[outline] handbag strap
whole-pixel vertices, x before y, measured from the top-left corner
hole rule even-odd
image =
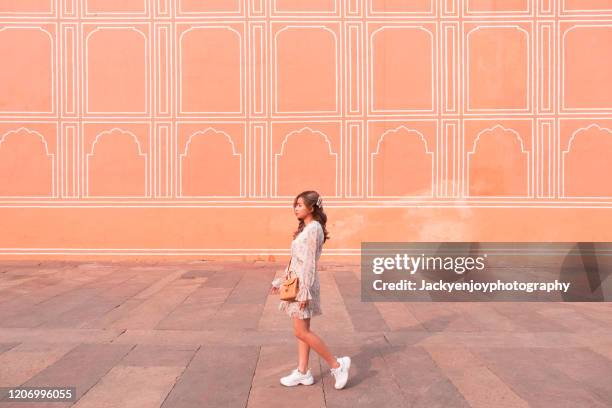
[[[292,256],[290,256],[290,258],[287,270],[288,274],[286,275],[288,276],[290,275],[292,271],[291,271],[290,267],[292,259]]]

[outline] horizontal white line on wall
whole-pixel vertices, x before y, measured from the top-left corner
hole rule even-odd
[[[612,202],[608,201],[558,202],[526,202],[518,201],[514,202],[500,201],[488,201],[484,202],[472,202],[460,204],[448,203],[402,203],[393,205],[381,203],[375,203],[367,205],[360,204],[352,205],[327,205],[326,208],[367,208],[376,209],[387,208],[391,209],[396,208],[535,208],[548,208],[569,209],[592,208],[612,208]],[[247,209],[266,208],[286,208],[286,205],[251,205],[247,206],[243,205],[209,205],[205,204],[201,205],[161,205],[157,204],[145,205],[136,203],[132,204],[127,204],[101,205],[97,204],[85,205],[64,205],[60,204],[30,205],[25,203],[21,204],[0,204],[0,208],[50,208],[153,208],[157,209],[170,208],[243,208]]]
[[[5,255],[96,255],[105,256],[109,255],[172,256],[200,255],[219,256],[254,255],[267,256],[271,255],[286,256],[291,253],[287,250],[246,250],[235,249],[231,250],[217,249],[211,250],[201,249],[191,249],[187,250],[175,249],[90,249],[53,248],[47,249],[42,248],[38,249],[24,249],[18,248],[12,249],[4,248],[0,250],[0,256]],[[325,252],[325,256],[342,256],[353,255],[358,256],[361,254],[360,249],[344,249],[338,250],[330,249]]]

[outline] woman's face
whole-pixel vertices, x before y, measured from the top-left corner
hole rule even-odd
[[[309,210],[304,203],[303,198],[304,197],[299,197],[294,208],[294,212],[296,216],[299,220],[304,220],[308,214],[310,214],[313,210]]]

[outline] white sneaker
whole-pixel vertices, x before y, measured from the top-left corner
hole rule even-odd
[[[336,359],[340,365],[339,367],[330,369],[331,373],[336,379],[335,386],[336,389],[342,389],[346,384],[348,380],[351,361],[350,357],[345,356],[340,358],[336,358]]]
[[[307,385],[311,385],[315,382],[310,369],[304,374],[303,374],[296,368],[287,376],[281,378],[280,381],[282,385],[289,386],[295,386],[299,384]]]

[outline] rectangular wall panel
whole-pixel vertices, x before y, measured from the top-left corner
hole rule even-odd
[[[249,170],[248,176],[249,194],[252,197],[266,197],[268,194],[268,186],[267,182],[268,178],[269,170],[267,166],[268,160],[267,154],[269,147],[267,133],[267,124],[264,122],[253,122],[250,128],[249,149],[247,157],[248,161],[247,166]]]
[[[345,0],[345,6],[346,10],[345,12],[347,17],[358,17],[362,15],[363,0]]]
[[[459,50],[458,46],[459,36],[459,25],[456,23],[443,23],[441,26],[442,33],[441,38],[442,44],[441,48],[442,56],[442,68],[440,72],[443,94],[441,98],[442,104],[442,111],[447,114],[454,114],[458,113],[458,102],[460,93],[459,72]]]
[[[156,25],[155,30],[156,37],[155,39],[156,49],[155,56],[156,60],[155,79],[156,88],[155,107],[158,116],[171,116],[171,110],[170,101],[172,100],[171,93],[171,78],[172,74],[171,65],[171,25]]]
[[[266,13],[266,6],[267,2],[263,0],[252,0],[247,2],[249,4],[250,8],[249,10],[250,16],[255,17],[264,17]]]
[[[555,71],[554,58],[555,54],[554,45],[554,23],[541,23],[538,27],[539,40],[537,69],[538,79],[538,104],[540,113],[554,113],[554,107],[553,103],[554,97],[554,83]]]
[[[554,120],[538,120],[538,139],[536,151],[536,193],[538,197],[544,197],[549,198],[554,196],[554,169],[556,145],[555,144],[555,131]]]
[[[442,0],[442,8],[441,12],[442,16],[457,16],[459,12],[460,8],[459,7],[459,2],[462,0]]]
[[[162,198],[167,198],[171,197],[172,193],[171,183],[172,177],[171,173],[172,169],[172,145],[171,130],[172,128],[170,123],[157,123],[155,128],[156,134],[155,140],[156,146],[155,150],[156,154],[155,159],[155,166],[154,168],[156,172],[155,177],[155,196]]]
[[[172,0],[153,0],[155,3],[155,11],[157,16],[160,17],[169,17],[171,16],[171,12],[170,1]]]
[[[62,84],[61,89],[61,104],[63,117],[75,117],[78,113],[78,79],[77,75],[78,71],[77,45],[78,41],[78,26],[75,24],[62,24],[61,31],[61,46],[60,50],[61,60],[61,76],[60,83]]]
[[[347,121],[345,124],[345,154],[346,158],[345,163],[346,185],[345,189],[347,198],[359,198],[363,196],[364,160],[363,129],[363,123],[360,121]]]
[[[441,136],[442,134],[440,169],[439,194],[443,197],[458,197],[460,193],[461,179],[461,146],[459,136],[460,132],[459,121],[455,120],[444,120],[442,123]]]
[[[345,25],[346,39],[346,73],[345,82],[346,92],[345,96],[346,100],[346,115],[358,115],[362,114],[362,100],[363,50],[361,38],[362,38],[362,25],[358,23],[348,23]]]
[[[265,23],[253,23],[249,26],[250,32],[249,51],[250,81],[250,109],[251,115],[256,116],[266,115],[267,110],[267,102],[268,98],[267,91],[267,84],[268,54],[266,44],[267,35],[266,34]]]
[[[80,163],[79,156],[79,127],[77,123],[63,123],[61,129],[61,151],[62,151],[60,168],[61,180],[62,181],[61,196],[68,199],[74,199],[79,197],[79,167]]]

